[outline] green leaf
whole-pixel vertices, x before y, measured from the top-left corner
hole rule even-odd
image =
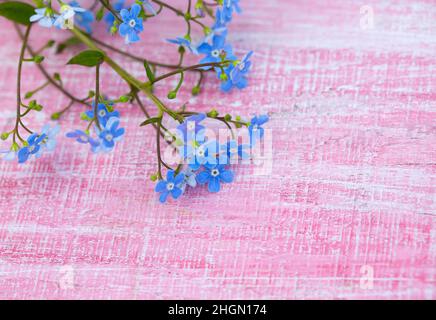
[[[145,59],[144,61],[144,65],[146,72],[148,78],[151,83],[153,83],[155,79],[154,73],[153,72],[149,64]]]
[[[102,52],[98,51],[91,50],[87,50],[80,53],[71,59],[69,61],[67,64],[80,65],[88,67],[94,67],[100,64],[104,61],[104,56]]]
[[[149,124],[155,123],[161,120],[161,118],[159,117],[153,117],[155,118],[150,118],[143,122],[143,124],[142,122],[140,126],[145,126]]]
[[[104,6],[101,6],[99,10],[97,11],[96,15],[96,19],[97,21],[101,21],[103,18],[104,14],[104,10],[105,10]]]
[[[28,4],[22,2],[14,1],[9,1],[0,3],[0,15],[12,21],[26,26],[31,23],[29,19],[34,13],[35,8]]]
[[[56,49],[56,54],[61,54],[66,48],[70,47],[75,46],[81,43],[79,39],[75,37],[71,37],[61,43],[59,43]]]

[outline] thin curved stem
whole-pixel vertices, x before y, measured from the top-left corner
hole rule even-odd
[[[204,71],[202,70],[198,70],[198,69],[206,67],[219,67],[230,62],[231,61],[222,61],[224,62],[207,63],[199,64],[181,68],[168,73],[154,79],[154,81],[150,84],[154,84],[164,79],[180,73],[183,73],[187,71],[193,70],[200,71]]]
[[[100,122],[98,116],[98,106],[100,98],[100,64],[97,64],[96,69],[96,82],[95,87],[96,85],[95,94],[94,113],[94,117],[96,124],[99,129],[101,129]]]
[[[118,22],[122,22],[122,20],[119,16],[117,12],[113,9],[108,0],[107,2],[104,0],[99,0],[102,5],[109,11],[110,11],[115,18]]]
[[[16,120],[13,137],[13,143],[16,143],[16,135],[22,142],[23,140],[19,134],[19,127],[20,123],[24,128],[28,129],[22,124],[21,117],[21,86],[22,66],[25,52],[31,29],[32,24],[29,24],[24,35],[19,59],[17,77],[17,101]]]
[[[45,69],[42,64],[36,64],[37,67],[44,76],[50,83],[52,85],[55,87],[67,97],[75,102],[88,106],[90,106],[89,104],[71,94],[71,93],[56,82]],[[24,39],[24,35],[16,23],[14,26],[18,34],[22,40]],[[35,56],[35,52],[31,46],[27,43],[26,48],[27,46],[27,51],[33,56]]]

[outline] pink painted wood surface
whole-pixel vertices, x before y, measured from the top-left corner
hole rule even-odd
[[[203,95],[190,100],[188,88],[171,106],[175,107],[188,100],[191,108],[207,111],[211,108],[248,115],[264,111],[271,112],[274,147],[273,172],[268,176],[251,175],[253,168],[238,167],[236,180],[218,195],[210,195],[205,190],[190,192],[180,201],[159,205],[148,177],[155,170],[154,131],[137,127],[144,118],[135,105],[122,108],[128,135],[115,152],[105,156],[94,156],[82,147],[61,138],[56,153],[22,166],[0,161],[0,298],[111,299],[222,299],[297,299],[328,298],[436,299],[436,271],[435,187],[436,181],[436,7],[434,0],[398,1],[255,0],[242,2],[244,14],[234,20],[230,39],[240,55],[253,48],[255,55],[250,88],[227,95],[217,91],[217,83],[211,76]],[[11,24],[1,19],[0,26],[2,62],[0,66],[1,131],[9,129],[14,115],[16,65],[20,44]],[[144,41],[128,50],[152,58],[170,59],[176,57],[174,48],[160,39],[180,35],[180,26],[170,13],[160,18],[165,28],[147,25]],[[51,72],[61,69],[66,87],[83,96],[95,84],[89,69],[64,66],[71,53],[45,63]],[[124,93],[127,89],[108,67],[102,70],[104,91],[112,97]],[[69,101],[51,88],[47,97],[37,96],[49,112],[64,107]],[[65,33],[35,28],[32,43],[36,48],[52,37],[59,39],[66,38]],[[26,63],[24,91],[41,83],[43,78],[34,67]],[[360,27],[360,7],[370,5],[374,11],[374,28],[366,30]],[[61,122],[64,132],[78,126],[80,105]],[[126,68],[145,80],[142,65],[115,56]],[[174,82],[168,82],[157,91],[162,97]],[[48,121],[48,115],[34,117],[39,126]],[[372,289],[364,277],[372,272],[374,277]],[[122,45],[120,38],[105,37],[114,44]]]

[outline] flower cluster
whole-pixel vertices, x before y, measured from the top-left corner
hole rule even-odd
[[[211,28],[205,28],[206,35],[197,46],[192,43],[190,34],[174,39],[168,39],[167,41],[188,49],[195,54],[199,54],[204,56],[199,63],[202,64],[210,64],[215,63],[215,66],[206,66],[202,68],[205,70],[214,69],[218,77],[221,81],[221,89],[225,92],[230,92],[233,88],[244,89],[248,84],[247,75],[250,70],[251,63],[250,60],[253,52],[249,52],[240,62],[234,54],[232,46],[226,40],[228,33],[228,25],[232,20],[234,12],[241,13],[242,11],[239,5],[239,0],[225,0],[217,2],[222,4],[215,9],[215,19]],[[199,1],[196,6],[196,10],[198,17],[205,17],[203,1]]]
[[[38,22],[39,25],[48,28],[54,26],[58,28],[70,28],[74,27],[69,23],[76,23],[83,28],[89,33],[92,31],[91,26],[94,20],[94,16],[92,12],[85,9],[81,8],[77,1],[72,1],[68,4],[62,3],[60,10],[60,14],[55,13],[51,6],[44,7],[35,9],[35,14],[29,18],[31,22]]]
[[[187,104],[173,106],[156,94],[155,86],[160,82],[175,77],[179,78],[177,84],[165,97],[170,101],[176,98],[179,91],[191,78],[184,75],[189,72],[199,75],[197,82],[190,87],[193,96],[199,94],[207,73],[214,73],[219,80],[222,91],[226,92],[247,87],[253,52],[249,52],[240,59],[231,44],[227,42],[229,26],[235,13],[241,13],[239,0],[205,0],[186,1],[186,8],[179,8],[163,0],[100,0],[89,2],[72,0],[67,3],[62,0],[33,0],[37,8],[24,1],[1,1],[0,6],[0,15],[20,25],[17,31],[22,40],[17,74],[17,99],[15,123],[11,130],[0,134],[0,140],[12,140],[9,150],[0,151],[0,159],[15,160],[21,164],[40,157],[44,152],[54,150],[60,127],[46,125],[39,131],[32,131],[27,115],[44,110],[43,106],[30,98],[50,85],[70,100],[68,105],[51,115],[51,119],[57,121],[66,113],[75,109],[77,105],[84,105],[88,110],[80,114],[84,128],[76,128],[65,134],[68,139],[88,146],[92,153],[106,153],[112,151],[125,134],[125,129],[121,125],[120,112],[114,108],[119,103],[136,103],[146,118],[140,126],[153,125],[156,135],[156,171],[150,178],[157,183],[155,189],[162,204],[169,198],[177,199],[190,188],[206,186],[209,192],[215,193],[234,180],[234,165],[238,163],[250,163],[257,143],[264,137],[264,126],[269,120],[267,115],[256,116],[247,122],[239,116],[234,117],[229,114],[222,116],[214,109],[206,114],[187,109]],[[160,61],[150,61],[132,50],[128,52],[117,45],[108,44],[95,33],[91,36],[94,23],[103,21],[112,35],[120,35],[117,39],[129,45],[139,43],[146,24],[164,11],[171,12],[178,19],[183,19],[186,29],[183,35],[166,41],[177,46],[179,56],[176,62]],[[42,53],[57,44],[56,54],[66,51],[71,46],[87,45],[87,49],[76,54],[66,63],[88,68],[95,77],[95,91],[88,88],[88,95],[84,98],[69,91],[59,72],[53,74],[45,69],[46,60]],[[128,91],[118,99],[109,100],[104,97],[100,79],[100,69],[112,68]],[[46,28],[62,29],[71,36],[62,42],[51,40],[37,50],[32,48],[31,29],[36,24]],[[47,81],[22,95],[22,71],[26,63],[36,63]],[[143,70],[144,76],[139,79],[112,57],[113,52],[142,65],[134,71]],[[168,144],[172,155],[177,154],[176,166],[169,165],[162,156],[162,137]],[[226,126],[225,139],[216,139],[209,121],[216,121]],[[204,31],[199,42],[191,41],[196,27]],[[197,58],[195,65],[186,65],[185,56],[189,52]],[[148,105],[141,100],[141,94],[156,106],[154,115],[148,109]],[[177,122],[176,130],[168,130],[166,120]]]
[[[28,137],[26,141],[23,141],[23,146],[19,149],[18,144],[14,144],[12,149],[8,151],[1,151],[4,160],[11,161],[18,158],[18,163],[22,164],[25,163],[33,157],[37,159],[41,157],[44,152],[50,152],[54,150],[57,144],[56,137],[60,131],[60,126],[56,125],[52,127],[48,124],[42,128],[41,133],[33,133]]]
[[[264,136],[264,130],[263,126],[269,119],[267,115],[257,116],[253,117],[250,122],[245,124],[248,126],[245,132],[248,138],[246,143],[240,143],[236,137],[233,137],[224,143],[221,143],[215,139],[208,137],[207,129],[202,123],[209,115],[199,113],[188,117],[178,126],[176,131],[178,150],[181,161],[177,169],[168,171],[166,179],[160,178],[156,186],[155,191],[160,194],[159,199],[164,204],[170,194],[173,199],[178,199],[185,191],[188,187],[195,188],[200,185],[206,185],[209,192],[216,193],[220,191],[222,183],[231,183],[234,179],[234,172],[230,170],[231,165],[244,161],[248,161],[251,157],[251,152],[253,148]]]
[[[116,142],[120,141],[125,132],[125,128],[120,128],[120,116],[119,112],[114,110],[112,102],[107,102],[105,103],[98,103],[97,109],[95,114],[95,103],[93,103],[93,109],[82,114],[82,119],[88,122],[88,129],[85,131],[78,129],[75,130],[66,134],[67,137],[73,139],[82,144],[89,144],[93,153],[105,152],[109,152],[114,149]],[[93,125],[94,131],[94,135],[91,135],[89,128]]]
[[[153,15],[157,14],[154,8],[151,4],[149,0],[139,0],[129,8],[125,8],[125,0],[119,0],[113,5],[114,11],[106,14],[105,19],[109,29],[113,34],[118,29],[119,34],[125,39],[125,44],[135,43],[140,41],[139,34],[143,32],[143,21],[149,11]]]

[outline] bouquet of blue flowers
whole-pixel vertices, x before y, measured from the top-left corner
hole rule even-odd
[[[143,111],[145,119],[140,126],[152,126],[156,132],[157,159],[156,172],[150,177],[156,184],[155,189],[162,204],[169,198],[178,199],[187,189],[206,184],[210,192],[220,192],[223,183],[231,183],[235,177],[230,165],[245,161],[249,163],[253,149],[264,137],[264,124],[269,120],[267,115],[253,116],[250,121],[230,114],[221,115],[215,108],[206,113],[188,109],[183,105],[176,109],[169,107],[164,99],[172,100],[176,98],[181,88],[188,85],[185,80],[185,73],[198,73],[198,81],[191,86],[193,95],[201,94],[206,72],[216,74],[217,84],[224,93],[243,89],[247,86],[253,52],[248,52],[242,57],[236,56],[231,45],[227,41],[228,27],[235,15],[241,13],[239,0],[186,0],[186,8],[179,8],[160,0],[138,0],[134,1],[116,0],[96,0],[87,8],[75,1],[65,2],[61,0],[34,0],[32,6],[29,2],[7,1],[0,3],[0,15],[12,21],[22,41],[18,63],[16,120],[11,130],[1,134],[1,140],[10,141],[10,148],[2,152],[2,158],[23,164],[32,159],[39,158],[45,152],[54,150],[56,146],[56,137],[60,131],[59,124],[45,126],[39,131],[34,131],[26,121],[26,116],[33,112],[42,112],[43,106],[36,100],[30,100],[34,95],[51,85],[70,100],[67,107],[52,114],[51,119],[57,123],[76,104],[84,105],[88,110],[80,114],[83,125],[65,133],[66,137],[86,146],[94,153],[107,153],[114,150],[125,134],[122,118],[117,105],[127,103],[135,104]],[[150,23],[164,11],[170,11],[178,18],[184,20],[186,28],[181,34],[165,40],[174,45],[178,53],[178,60],[172,64],[149,60],[123,50],[122,46],[141,46],[141,35],[145,25]],[[75,96],[64,87],[60,73],[50,74],[45,68],[44,50],[56,46],[56,51],[61,52],[77,44],[85,45],[87,49],[71,57],[68,64],[89,68],[95,78],[95,85],[84,98]],[[100,83],[100,70],[103,65],[113,69],[128,86],[128,92],[120,97],[110,98],[104,95]],[[52,28],[68,33],[70,37],[65,41],[58,43],[52,40],[38,50],[33,49],[29,43],[33,28]],[[46,79],[46,83],[22,96],[21,90],[22,70],[25,63],[35,63]],[[111,56],[112,51],[141,64],[148,81],[141,81],[119,65]],[[107,32],[120,37],[120,46],[111,46],[92,32],[96,23],[105,23]],[[164,98],[156,96],[154,86],[161,81],[173,77],[178,79],[177,84]],[[157,114],[150,114],[142,100],[142,94],[157,107]],[[197,64],[185,65],[185,58],[188,54],[197,57]],[[226,132],[217,135],[214,123],[223,125]],[[194,44],[192,35],[197,30],[201,35],[201,41]],[[172,157],[172,164],[163,156],[166,149]]]

